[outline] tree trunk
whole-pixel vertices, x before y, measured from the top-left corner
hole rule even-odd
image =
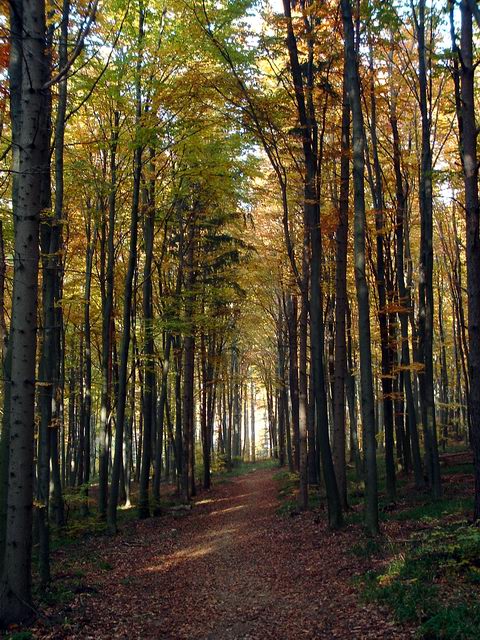
[[[323,357],[324,333],[322,310],[321,275],[322,249],[322,240],[320,230],[320,208],[319,195],[317,191],[318,165],[316,133],[316,124],[314,117],[313,102],[309,102],[308,113],[305,98],[304,85],[292,20],[290,0],[283,0],[284,13],[287,20],[287,45],[296,99],[298,118],[304,134],[302,141],[305,173],[304,194],[305,219],[308,226],[311,254],[310,303],[312,366],[316,413],[316,424],[327,496],[329,527],[336,528],[342,525],[342,512],[331,452],[328,429],[328,416]],[[310,96],[313,90],[313,62],[310,57],[308,87]]]
[[[418,15],[415,19],[419,65],[418,70],[419,92],[422,132],[420,177],[419,186],[419,200],[421,233],[420,244],[420,261],[418,331],[420,360],[424,368],[419,374],[421,410],[424,434],[428,476],[433,498],[438,498],[441,494],[441,480],[435,419],[433,365],[433,315],[434,311],[433,288],[433,223],[432,174],[431,125],[428,107],[425,32],[425,0],[420,0],[418,4]]]
[[[406,288],[404,269],[404,231],[406,212],[406,197],[401,168],[401,161],[400,140],[398,130],[395,99],[392,97],[391,104],[390,121],[393,138],[393,157],[395,177],[396,203],[396,244],[395,248],[399,311],[399,315],[401,334],[401,361],[405,394],[408,432],[411,444],[413,468],[416,488],[420,489],[424,487],[424,482],[417,425],[416,408],[412,386],[410,366],[411,365],[409,341],[408,318],[411,311],[411,299],[410,290]]]
[[[201,361],[200,365],[201,373],[199,377],[201,381],[200,387],[201,407],[200,413],[201,427],[202,450],[203,458],[203,486],[206,490],[210,489],[210,483],[211,449],[208,422],[208,387],[211,382],[208,373],[209,367],[207,362],[208,356],[207,357],[206,336],[202,331],[200,343],[200,353]]]
[[[289,384],[293,434],[293,453],[294,469],[298,472],[300,459],[299,442],[299,385],[298,362],[298,331],[297,327],[298,319],[298,304],[296,296],[289,295],[287,303],[287,319],[289,347]]]
[[[180,336],[177,336],[175,346],[175,434],[177,457],[177,476],[179,484],[179,492],[183,500],[188,501],[188,467],[185,475],[186,455],[184,451],[184,443],[182,423],[182,366],[183,350]]]
[[[82,492],[84,499],[82,503],[82,514],[87,516],[88,510],[88,496],[91,471],[91,431],[92,409],[92,368],[91,335],[90,307],[91,301],[91,288],[93,261],[97,232],[96,225],[92,235],[91,225],[91,211],[89,207],[87,226],[87,248],[85,270],[85,282],[84,297],[85,301],[84,312],[84,347],[85,351],[84,360],[84,383],[83,416],[84,448],[83,452],[84,462],[84,470],[83,487]]]
[[[137,141],[134,153],[134,171],[131,214],[129,236],[129,248],[127,272],[125,282],[124,294],[123,325],[120,353],[120,363],[118,377],[118,384],[114,454],[110,495],[108,507],[108,526],[111,533],[115,533],[117,529],[117,509],[120,480],[123,458],[123,446],[127,392],[127,380],[131,331],[131,323],[133,282],[137,259],[138,218],[139,214],[142,161],[142,145]],[[144,22],[144,10],[140,4],[138,20],[138,56],[136,72],[136,135],[139,136],[142,110],[141,87],[142,46]],[[144,424],[144,435],[142,455],[142,466],[146,453],[150,451],[151,417],[154,409],[150,406],[149,411],[145,411]],[[148,514],[148,493],[145,502],[144,481],[144,475],[142,470],[140,482],[139,511],[140,518]],[[150,381],[149,374],[152,364],[146,354],[145,395],[152,405],[152,396],[153,390],[149,387]],[[149,268],[148,274],[144,274],[144,289],[150,285],[150,296],[149,301],[151,309],[151,251],[149,261],[146,257],[145,269]],[[147,482],[147,489],[150,461],[148,457]],[[148,342],[148,331],[146,331],[146,342]],[[144,318],[145,316],[145,299],[144,301]]]
[[[374,174],[372,181],[372,195],[375,211],[376,251],[376,279],[378,298],[378,315],[380,334],[382,377],[381,376],[384,430],[385,438],[385,457],[386,489],[387,497],[392,503],[396,498],[396,484],[394,450],[394,420],[392,390],[392,381],[389,339],[389,328],[387,308],[386,279],[386,274],[384,248],[385,236],[384,201],[383,192],[382,175],[378,153],[376,106],[376,101],[374,81],[374,64],[372,51],[370,51],[370,96],[371,112],[370,116]]]
[[[5,547],[5,532],[7,512],[8,472],[9,431],[10,383],[9,385],[11,366],[11,350],[8,346],[8,340],[5,319],[5,304],[4,300],[6,268],[3,237],[3,226],[0,221],[0,335],[1,370],[3,373],[3,408],[2,427],[0,437],[0,577],[2,573]],[[10,47],[14,47],[13,42]]]
[[[98,465],[99,471],[98,508],[100,517],[105,518],[107,509],[108,491],[108,462],[109,458],[108,441],[110,426],[112,362],[111,360],[112,344],[114,273],[114,229],[116,213],[117,165],[116,159],[120,116],[119,112],[115,110],[110,143],[110,182],[109,205],[108,235],[106,241],[106,260],[105,289],[102,296],[102,355],[101,362],[102,376],[101,407],[100,412]],[[103,242],[105,234],[103,229],[102,236]]]
[[[182,479],[182,498],[187,501],[194,492],[195,479],[192,475],[194,456],[194,383],[195,347],[193,290],[195,285],[195,271],[194,267],[195,251],[195,223],[190,220],[187,231],[188,235],[186,251],[186,276],[185,289],[186,293],[185,310],[185,320],[187,327],[184,342],[184,374],[183,413],[183,438],[184,460]]]
[[[345,434],[346,429],[345,394],[345,381],[347,369],[346,352],[346,325],[348,222],[349,195],[350,111],[347,93],[346,80],[344,71],[342,114],[342,137],[340,183],[339,218],[336,234],[335,315],[334,385],[333,394],[334,416],[333,445],[333,456],[340,497],[343,509],[347,509],[346,447]]]
[[[256,444],[255,437],[256,439],[255,426],[256,397],[256,392],[254,380],[252,378],[250,385],[250,407],[251,413],[250,417],[251,441],[251,459],[252,463],[256,463]]]
[[[349,100],[352,111],[353,131],[353,171],[354,193],[354,256],[358,311],[358,326],[360,361],[361,401],[365,463],[365,523],[368,532],[372,535],[378,534],[378,499],[374,401],[372,373],[369,290],[366,275],[366,264],[365,245],[366,233],[364,175],[364,130],[357,57],[355,51],[351,5],[350,0],[341,0],[345,42],[345,51]]]
[[[301,305],[299,323],[299,484],[298,505],[301,510],[308,508],[308,488],[309,474],[307,441],[308,439],[308,386],[307,363],[307,354],[308,350],[307,341],[308,324],[306,296],[302,294],[301,299]]]
[[[477,131],[474,99],[475,93],[474,71],[476,66],[473,60],[472,16],[470,3],[466,0],[461,0],[461,98],[463,127],[461,139],[463,143],[462,158],[465,192],[467,282],[468,316],[469,356],[468,360],[470,385],[471,441],[474,458],[475,492],[474,521],[480,520],[480,238],[479,234],[480,214],[478,187]]]
[[[139,517],[144,518],[149,516],[149,482],[152,459],[152,447],[156,440],[156,381],[153,303],[153,284],[152,277],[154,242],[155,220],[155,183],[152,176],[149,182],[149,189],[145,194],[146,205],[144,221],[144,233],[145,259],[143,277],[143,312],[144,334],[144,367],[145,391],[143,408],[144,414],[144,442],[148,439],[149,447],[144,446],[140,481],[139,510]],[[154,176],[154,151],[150,148],[150,171]],[[162,439],[157,443],[160,454],[162,449]],[[161,472],[161,457],[158,471]]]
[[[288,404],[284,403],[285,371],[285,355],[284,334],[283,328],[284,322],[282,309],[279,307],[279,316],[277,324],[277,365],[278,369],[277,386],[278,422],[278,446],[279,466],[282,467],[286,465],[286,427],[287,423],[286,416],[286,409],[288,412]]]
[[[18,60],[11,61],[15,71],[10,88],[12,95],[11,108],[12,128],[18,132],[18,149],[14,156],[16,176],[15,192],[13,202],[14,230],[14,271],[11,324],[12,363],[11,379],[9,474],[5,554],[0,590],[0,623],[5,626],[12,623],[19,623],[32,619],[31,574],[31,538],[32,516],[36,339],[39,254],[39,226],[42,203],[42,184],[49,171],[48,120],[49,92],[43,88],[48,61],[45,50],[46,34],[44,1],[39,0],[35,3],[12,0],[11,33],[22,34],[13,38],[12,58],[20,53],[21,73]]]
[[[168,376],[170,364],[170,356],[172,341],[171,335],[168,332],[165,337],[165,348],[161,378],[161,385],[158,412],[157,427],[159,435],[163,433],[164,428],[165,410],[167,401],[168,383]],[[160,487],[162,459],[162,448],[157,443],[155,458],[155,469],[153,485],[153,497],[155,505],[154,510],[154,515],[160,515]]]

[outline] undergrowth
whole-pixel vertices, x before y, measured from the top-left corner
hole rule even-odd
[[[425,640],[476,640],[480,633],[480,529],[466,525],[463,521],[447,524],[439,522],[426,532],[417,533],[409,540],[407,545],[396,551],[381,572],[370,571],[362,579],[362,591],[366,600],[381,603],[390,606],[396,620],[403,623],[413,623],[418,625],[418,638]]]
[[[229,481],[231,479],[260,470],[272,469],[275,465],[275,461],[270,459],[260,459],[255,462],[246,462],[241,460],[241,458],[233,458],[229,469],[225,457],[220,456],[215,466],[212,470],[213,482],[217,484]]]
[[[384,536],[373,538],[360,538],[350,549],[351,554],[377,566],[380,559],[384,569],[370,570],[360,580],[360,589],[366,601],[380,603],[390,608],[396,621],[413,625],[419,640],[477,640],[480,636],[480,529],[467,525],[467,518],[473,507],[473,498],[466,495],[462,482],[449,485],[442,499],[432,500],[426,491],[415,491],[410,478],[401,475],[397,479],[397,500],[391,503],[386,496],[383,458],[379,455],[379,519],[381,523],[389,522],[410,523],[408,531],[412,530],[412,523],[418,523],[420,530],[401,542],[393,541]],[[297,513],[296,495],[298,490],[298,475],[283,469],[274,474],[278,487],[279,506],[276,512],[283,516],[291,516]],[[348,471],[350,511],[345,514],[346,525],[361,525],[363,520],[364,484],[355,477],[354,471],[351,467]],[[472,475],[472,463],[462,463],[443,468],[442,476]],[[315,509],[324,498],[319,489],[309,492],[310,506]]]
[[[276,511],[278,515],[286,517],[296,515],[298,512],[297,495],[298,491],[298,475],[282,468],[274,474],[274,478],[278,486],[278,496],[280,504]],[[324,497],[316,487],[309,487],[308,504],[308,509],[318,509],[322,502]]]

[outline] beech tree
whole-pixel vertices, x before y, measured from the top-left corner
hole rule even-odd
[[[473,13],[475,9],[469,1],[461,0],[461,32],[459,52],[460,60],[460,107],[457,114],[458,120],[461,158],[464,177],[466,228],[466,250],[468,301],[469,373],[470,386],[469,395],[469,406],[471,418],[471,436],[475,465],[475,496],[474,519],[480,519],[480,391],[479,380],[480,326],[480,283],[479,274],[480,240],[479,234],[480,210],[478,188],[477,132],[474,92],[473,25]]]
[[[365,458],[366,490],[365,494],[366,498],[365,523],[369,532],[374,535],[378,532],[378,500],[374,410],[374,400],[372,372],[369,293],[366,277],[366,264],[365,241],[366,231],[364,177],[364,129],[357,61],[355,50],[354,33],[350,0],[342,0],[342,10],[345,38],[345,60],[347,79],[347,89],[352,112],[352,148],[354,191],[354,245],[355,277],[358,305],[358,326],[361,378],[361,404]]]
[[[11,4],[10,25],[12,36],[9,68],[12,128],[12,142],[15,146],[14,155],[14,181],[12,205],[15,235],[14,252],[14,279],[12,297],[12,315],[9,344],[11,352],[9,428],[8,484],[6,517],[5,548],[0,590],[0,619],[3,625],[32,618],[31,567],[35,387],[39,253],[39,228],[44,198],[42,191],[49,173],[49,150],[48,125],[50,101],[49,92],[45,88],[48,65],[45,18],[45,7],[43,3],[15,2]]]

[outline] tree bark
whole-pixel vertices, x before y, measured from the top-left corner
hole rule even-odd
[[[382,375],[381,379],[385,444],[385,456],[386,490],[388,499],[393,502],[396,498],[396,483],[394,449],[394,414],[393,410],[391,362],[389,340],[389,315],[387,311],[386,274],[384,249],[385,233],[384,201],[383,192],[382,175],[378,151],[376,105],[373,53],[370,49],[370,103],[371,107],[370,122],[373,163],[372,195],[375,211],[376,251],[376,279],[378,298],[378,314],[380,337]]]
[[[408,320],[412,305],[410,291],[405,285],[404,262],[404,231],[406,212],[406,197],[401,167],[401,153],[396,111],[396,103],[393,97],[391,103],[390,117],[393,139],[393,157],[395,177],[396,207],[396,232],[395,237],[396,243],[395,252],[399,310],[398,314],[400,322],[401,336],[401,361],[405,394],[408,432],[411,444],[414,476],[416,489],[424,488],[424,482],[418,432],[415,401],[412,387],[409,339]]]
[[[117,159],[118,133],[120,117],[119,111],[114,111],[110,144],[110,183],[108,225],[108,234],[106,240],[106,259],[105,286],[102,278],[102,355],[101,359],[102,383],[99,433],[98,458],[99,485],[98,496],[98,508],[101,518],[106,518],[108,495],[108,468],[109,456],[108,443],[110,428],[112,364],[111,356],[112,350],[113,304],[114,280],[114,232],[116,213],[117,167]],[[105,239],[105,229],[102,229],[102,246]],[[101,251],[105,255],[105,248]]]
[[[168,376],[170,365],[170,358],[172,338],[169,332],[165,337],[165,347],[161,377],[161,385],[158,412],[157,426],[158,434],[163,433],[164,427],[165,411],[167,402],[168,382]],[[154,515],[160,515],[160,487],[162,459],[161,454],[162,450],[157,441],[157,446],[155,454],[155,471],[153,485],[153,497],[155,505]],[[175,452],[175,460],[177,455]]]
[[[255,423],[256,401],[256,392],[255,383],[252,378],[250,385],[250,407],[251,413],[250,417],[251,441],[251,459],[252,463],[256,463],[256,438]]]
[[[352,111],[353,131],[352,149],[353,153],[354,213],[354,245],[355,279],[357,293],[358,315],[358,326],[360,361],[361,403],[365,464],[365,526],[370,535],[376,535],[379,529],[378,522],[378,498],[374,399],[372,373],[369,290],[366,275],[366,262],[365,247],[366,229],[364,179],[364,130],[357,57],[355,51],[351,4],[349,0],[340,0],[343,18],[348,89],[349,100]]]
[[[120,351],[120,363],[118,375],[118,384],[114,454],[110,495],[108,507],[108,528],[111,533],[116,533],[117,527],[117,510],[120,480],[123,458],[123,448],[129,353],[131,333],[131,323],[133,283],[137,260],[137,244],[143,147],[137,139],[134,154],[134,170],[131,213],[129,235],[129,250],[124,292],[123,323],[123,328]],[[144,14],[143,7],[140,3],[138,22],[138,56],[136,72],[136,127],[135,132],[138,137],[140,133],[142,109],[141,86],[142,47],[144,23]],[[145,411],[144,424],[144,435],[142,455],[143,466],[146,451],[150,451],[151,423],[151,415],[154,409],[150,407],[149,415]],[[145,506],[144,478],[142,470],[140,482],[139,517],[145,517],[148,513],[148,493]],[[151,401],[153,391],[150,387],[149,371],[151,364],[150,359],[146,363],[145,382],[146,386],[145,395]],[[146,258],[146,266],[149,270],[146,280],[144,275],[144,288],[150,283],[150,310],[151,306],[151,252],[149,262]],[[148,342],[148,330],[145,335]]]
[[[184,461],[182,477],[182,498],[187,501],[194,492],[195,479],[192,475],[194,456],[194,381],[195,349],[194,308],[193,300],[195,281],[195,270],[194,266],[195,254],[195,221],[190,220],[187,229],[187,241],[185,270],[186,274],[185,291],[185,321],[187,325],[184,343],[183,418],[183,439]]]
[[[462,154],[465,194],[467,283],[469,356],[468,360],[470,387],[471,445],[474,456],[475,494],[474,521],[480,520],[480,237],[479,233],[480,213],[478,186],[477,132],[475,106],[475,91],[473,51],[472,20],[471,4],[466,0],[461,0],[461,98],[463,127],[461,139],[463,143]]]
[[[318,164],[316,134],[316,123],[313,118],[313,103],[309,103],[309,112],[306,104],[303,78],[298,53],[297,43],[293,27],[290,0],[283,0],[284,13],[287,20],[287,45],[300,125],[303,131],[302,144],[304,160],[304,198],[305,216],[309,232],[311,255],[310,301],[311,344],[313,381],[315,398],[317,431],[327,496],[329,527],[334,528],[340,527],[343,521],[340,501],[332,457],[328,429],[328,416],[323,357],[324,335],[322,308],[321,281],[322,241],[320,230],[320,206],[318,188]],[[310,59],[308,83],[310,94],[313,90],[313,63]]]
[[[423,369],[419,374],[420,397],[429,483],[433,498],[438,498],[441,494],[441,483],[435,417],[433,367],[433,317],[434,311],[433,288],[433,212],[432,189],[432,156],[430,136],[431,132],[431,125],[428,107],[425,32],[425,0],[420,0],[418,4],[418,15],[415,20],[419,66],[418,70],[419,92],[422,131],[421,140],[421,159],[419,189],[419,201],[421,230],[420,251],[419,304],[418,320],[419,354]]]
[[[336,232],[335,314],[334,386],[333,392],[334,418],[333,445],[333,456],[340,497],[343,509],[347,509],[346,446],[345,380],[347,371],[346,346],[346,323],[348,230],[350,143],[350,109],[348,101],[345,72],[344,70],[342,113],[342,126],[339,212],[338,226]]]
[[[293,453],[294,469],[298,471],[300,462],[299,439],[299,385],[298,362],[298,331],[297,327],[298,319],[298,305],[296,296],[289,295],[287,302],[287,319],[289,347],[289,384],[293,434]]]
[[[87,248],[85,268],[84,311],[84,376],[83,417],[84,449],[82,453],[84,460],[84,473],[82,494],[84,499],[82,503],[82,514],[87,516],[88,510],[88,500],[89,486],[91,471],[91,432],[92,410],[92,364],[91,341],[91,322],[90,318],[91,288],[93,261],[97,232],[97,227],[95,226],[92,237],[91,221],[92,215],[89,207],[87,225]]]
[[[48,107],[50,103],[48,92],[43,87],[48,61],[45,50],[46,40],[45,7],[43,0],[35,2],[12,0],[11,33],[22,34],[13,38],[12,57],[20,54],[21,66],[21,80],[18,60],[11,60],[15,68],[12,90],[11,115],[13,128],[18,131],[18,149],[14,156],[14,170],[16,174],[15,196],[13,202],[14,230],[14,271],[11,325],[12,360],[11,379],[9,474],[5,554],[0,589],[0,625],[25,622],[33,617],[31,589],[31,540],[33,485],[34,418],[39,252],[39,226],[42,203],[42,185],[49,168],[48,127]]]

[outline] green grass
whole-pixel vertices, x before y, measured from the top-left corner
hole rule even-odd
[[[476,604],[469,605],[463,604],[456,606],[452,606],[440,611],[423,624],[420,629],[421,637],[426,640],[472,640],[478,638],[480,633],[480,606]]]
[[[373,538],[370,537],[357,543],[350,548],[350,553],[355,556],[359,558],[366,559],[370,559],[375,556],[379,555],[384,549],[384,539],[379,537]]]
[[[61,581],[55,582],[54,580],[47,590],[43,591],[39,591],[36,595],[35,601],[47,606],[60,605],[65,605],[70,603],[74,599],[75,591],[79,584],[77,581],[71,581],[67,582]]]
[[[406,547],[397,550],[382,572],[368,572],[362,579],[362,590],[365,600],[382,603],[390,607],[397,621],[418,624],[418,637],[427,640],[474,640],[480,636],[480,605],[478,601],[480,578],[480,530],[460,522],[450,524],[438,524],[425,533],[418,534],[411,539]]]
[[[107,535],[108,531],[106,521],[99,518],[97,511],[92,509],[88,516],[82,516],[78,513],[70,514],[66,526],[59,528],[51,525],[51,533],[50,548],[52,552],[61,548],[70,547],[78,542],[78,540],[86,537]],[[119,509],[117,513],[117,522],[119,527],[121,527],[137,518],[137,512],[135,507],[128,509]],[[166,508],[171,503],[166,500],[161,502]],[[36,549],[34,546],[34,561],[36,557]]]
[[[273,475],[278,487],[278,498],[280,503],[276,511],[278,515],[285,517],[291,516],[298,513],[298,507],[296,494],[298,489],[298,474],[292,473],[285,469],[280,469]],[[325,497],[317,488],[309,488],[308,505],[308,510],[314,510],[319,508]]]
[[[404,477],[397,478],[397,504],[390,506],[385,495],[385,475],[383,457],[378,457],[379,485],[379,521],[415,522],[423,525],[423,530],[406,541],[394,544],[384,537],[361,540],[351,548],[351,554],[364,559],[388,559],[385,568],[379,572],[369,571],[361,580],[361,589],[365,599],[389,606],[397,622],[416,624],[418,638],[425,640],[473,640],[480,637],[480,530],[467,525],[466,521],[473,508],[473,498],[455,494],[459,484],[446,484],[446,494],[442,499],[432,500],[427,492],[418,492],[408,487],[412,480]],[[364,499],[362,482],[356,481],[353,470],[349,470],[351,492],[349,502],[351,506],[361,505]],[[441,467],[442,476],[472,473],[472,463]],[[348,524],[362,524],[364,510],[360,507],[345,515]]]
[[[274,475],[274,479],[277,484],[278,492],[278,498],[280,503],[277,509],[277,514],[285,517],[293,514],[297,507],[295,496],[295,492],[298,486],[298,475],[290,472],[286,469],[279,469]]]
[[[441,476],[446,476],[460,474],[469,474],[473,473],[473,463],[463,463],[459,464],[446,466],[442,466],[441,471]]]
[[[467,517],[473,507],[473,498],[453,493],[459,489],[458,483],[446,484],[446,494],[442,499],[432,500],[427,491],[420,492],[413,490],[411,477],[397,476],[397,501],[392,505],[385,495],[385,469],[382,455],[378,459],[379,521],[415,522],[423,525],[421,531],[406,541],[395,543],[383,536],[375,538],[361,538],[350,550],[351,554],[363,560],[384,559],[386,564],[383,570],[367,572],[360,580],[363,596],[367,601],[379,603],[389,607],[398,622],[413,624],[417,629],[417,638],[424,640],[475,640],[480,637],[480,530],[466,524]],[[293,515],[297,509],[295,497],[298,485],[297,475],[281,469],[274,475],[278,485],[279,506],[277,512],[284,516]],[[354,469],[348,468],[349,504],[353,509],[345,514],[346,524],[363,524],[364,484],[356,479]],[[442,476],[472,473],[472,464],[459,464],[442,468]],[[317,489],[310,494],[315,506],[324,498]]]
[[[445,498],[427,502],[423,501],[419,504],[410,507],[404,510],[390,513],[389,516],[391,520],[401,521],[412,520],[423,522],[427,522],[439,519],[446,516],[457,515],[465,515],[473,509],[473,498],[458,497],[456,498]]]

